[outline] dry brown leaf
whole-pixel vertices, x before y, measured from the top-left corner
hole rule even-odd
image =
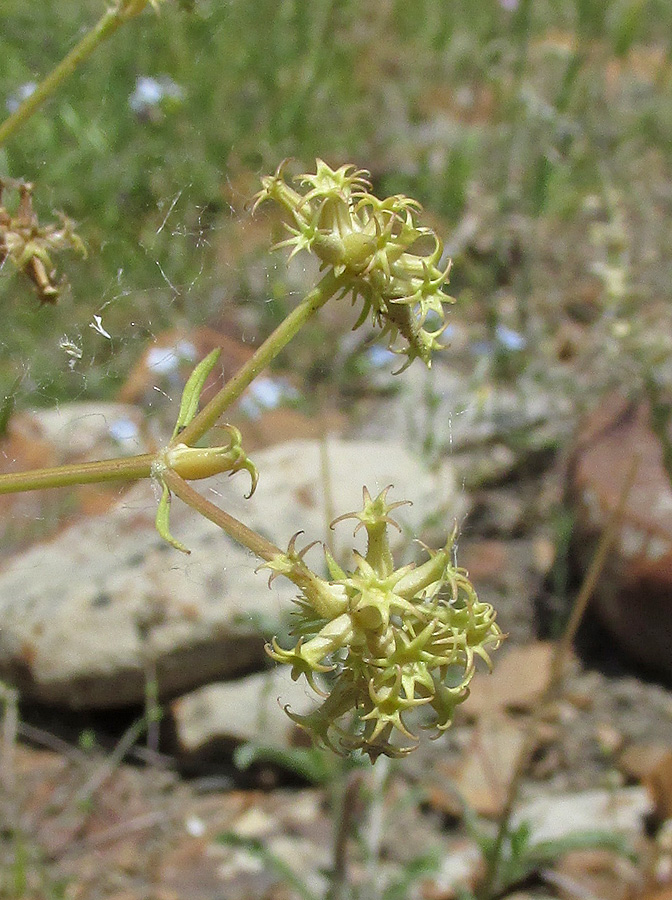
[[[551,643],[538,642],[527,646],[511,647],[497,660],[495,677],[491,679],[483,678],[474,680],[470,696],[463,706],[463,710],[467,715],[477,718],[487,713],[513,709],[520,710],[528,710],[534,706],[544,692],[549,679],[551,658],[553,650]]]
[[[465,545],[460,555],[460,564],[466,568],[471,579],[476,583],[497,581],[501,576],[502,571],[506,569],[507,553],[507,547],[504,541],[492,539],[484,539],[472,541]]]
[[[251,450],[297,439],[318,439],[328,433],[341,433],[344,429],[345,417],[336,411],[325,410],[315,415],[310,415],[297,409],[287,406],[261,412],[258,418],[250,419],[234,414],[229,418],[244,431],[244,442],[246,449]]]
[[[643,783],[649,792],[654,803],[654,817],[660,823],[672,818],[672,751],[668,751],[643,778]]]
[[[618,900],[627,900],[632,894],[632,890],[638,879],[638,874],[635,866],[614,853],[604,850],[583,850],[570,852],[561,859],[547,879],[555,885],[562,900],[574,900],[578,897],[588,896]]]
[[[513,774],[524,738],[525,730],[513,724],[503,716],[491,716],[478,724],[460,762],[454,767],[443,766],[443,777],[451,784],[468,807],[484,816],[497,817],[502,811],[506,798],[507,789]],[[429,801],[435,808],[454,816],[460,814],[460,806],[454,794],[442,788],[440,784],[436,784],[428,789]]]
[[[634,780],[641,782],[650,774],[669,752],[669,747],[663,744],[630,744],[620,755],[618,761],[618,767],[625,775]]]

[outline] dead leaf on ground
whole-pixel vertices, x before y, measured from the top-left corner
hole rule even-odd
[[[232,423],[238,425],[245,434],[245,447],[249,450],[255,449],[302,438],[311,439],[318,439],[327,434],[342,433],[345,426],[345,417],[336,411],[326,409],[318,414],[310,415],[300,410],[285,406],[275,409],[265,410],[256,418],[250,419],[235,413],[231,416]]]
[[[637,743],[628,746],[619,756],[618,767],[621,772],[633,780],[641,783],[661,762],[670,751],[667,745],[660,743],[643,744]]]
[[[482,815],[495,818],[500,815],[503,809],[509,784],[513,775],[525,735],[525,729],[512,723],[504,717],[492,717],[484,721],[475,729],[471,740],[457,766],[438,765],[439,777],[456,788],[457,793],[468,807]],[[458,815],[461,810],[456,795],[436,783],[429,790],[429,800],[434,807],[451,815]]]
[[[548,683],[553,646],[549,643],[538,642],[525,646],[508,648],[496,662],[496,677],[475,679],[468,699],[462,708],[467,715],[476,718],[488,713],[513,709],[526,711],[534,707],[543,693]]]
[[[665,887],[661,889],[648,890],[641,894],[634,896],[632,900],[672,900],[672,887]]]
[[[672,818],[672,751],[668,751],[651,769],[642,780],[652,798],[654,805],[654,815],[657,822],[663,822]]]
[[[621,772],[644,785],[648,792],[654,805],[653,816],[656,822],[661,823],[672,818],[672,752],[664,744],[632,744],[619,757],[618,766]]]
[[[574,900],[578,897],[596,897],[612,900],[626,900],[632,896],[632,890],[637,885],[638,875],[636,867],[621,856],[607,850],[580,850],[566,854],[548,876],[548,880],[555,885],[562,900]]]

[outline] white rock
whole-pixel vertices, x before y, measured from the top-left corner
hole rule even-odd
[[[555,797],[541,796],[521,804],[513,819],[514,828],[522,822],[529,823],[532,842],[537,843],[562,839],[583,831],[633,836],[641,833],[645,816],[652,811],[652,802],[647,790],[639,785],[611,791],[599,789]]]

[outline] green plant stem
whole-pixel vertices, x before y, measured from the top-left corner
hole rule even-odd
[[[570,616],[561,639],[555,644],[551,660],[548,682],[529,720],[511,781],[508,787],[506,801],[498,823],[498,827],[483,883],[477,895],[482,900],[492,900],[501,889],[498,879],[504,843],[510,832],[510,824],[524,778],[528,770],[537,745],[537,729],[549,704],[559,693],[564,676],[565,664],[579,626],[606,562],[608,553],[616,539],[640,460],[636,455],[628,469],[616,507],[601,537],[579,592],[574,602]]]
[[[222,413],[235,401],[258,374],[267,367],[303,326],[342,286],[341,280],[330,271],[264,342],[248,361],[186,427],[178,435],[179,442],[192,446],[214,425]],[[136,480],[150,477],[156,454],[144,454],[138,456],[75,464],[0,475],[0,494],[13,493],[79,484],[96,483],[118,480]],[[275,547],[273,555],[281,552]],[[264,559],[271,558],[258,553]],[[194,491],[196,497],[202,496]]]
[[[179,435],[179,441],[192,446],[214,425],[225,410],[240,397],[243,392],[258,374],[267,367],[304,325],[342,286],[342,280],[329,271],[304,299],[271,334],[251,357]]]
[[[174,471],[169,469],[162,474],[162,479],[172,493],[219,527],[232,538],[252,551],[255,555],[264,560],[269,561],[282,554],[281,550],[265,538],[249,528],[204,497]]]
[[[22,472],[0,474],[0,495],[4,494],[81,484],[98,483],[119,480],[136,480],[149,477],[156,458],[156,454],[144,454],[136,456],[116,458],[98,461],[78,463],[55,467],[31,470]]]
[[[346,764],[342,769],[340,783],[336,785],[333,798],[335,809],[333,814],[334,828],[333,865],[330,874],[330,885],[326,896],[328,900],[344,900],[348,886],[348,848],[353,829],[355,814],[355,810],[362,786],[362,773],[357,771],[352,772]]]
[[[381,853],[383,842],[385,810],[386,790],[391,768],[391,760],[382,755],[365,775],[367,787],[367,807],[366,822],[363,832],[363,840],[366,851],[366,880],[368,884],[368,900],[383,900],[386,892],[380,876],[381,860]]]
[[[16,783],[15,754],[18,734],[19,712],[18,692],[7,684],[0,682],[0,703],[2,707],[2,712],[0,720],[0,744],[4,761],[0,781],[3,791],[2,806],[6,821],[10,821],[14,817],[9,815],[14,797],[14,790]]]
[[[127,11],[128,4],[121,2],[108,9],[96,24],[77,44],[37,87],[0,126],[0,146],[26,123],[26,122],[49,97],[53,95],[74,72],[95,50],[99,45],[109,37],[135,13]]]
[[[287,555],[263,536],[249,528],[229,514],[209,501],[173,470],[167,469],[160,476],[169,491],[195,510],[218,526],[233,539],[250,550],[261,559],[270,562],[279,558],[287,560]],[[282,574],[302,591],[314,590],[317,576],[299,559],[294,559],[291,568],[282,569]]]

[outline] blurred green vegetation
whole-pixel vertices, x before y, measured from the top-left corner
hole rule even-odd
[[[238,260],[221,258],[220,238],[235,221],[255,184],[253,174],[271,170],[290,155],[308,166],[317,154],[333,164],[351,160],[372,170],[378,190],[408,192],[444,220],[448,246],[461,258],[454,280],[455,292],[478,297],[476,310],[492,331],[501,319],[496,296],[502,284],[513,284],[521,302],[507,324],[525,330],[527,298],[536,290],[547,291],[577,274],[539,243],[563,229],[576,250],[576,225],[586,234],[586,204],[597,203],[600,221],[610,215],[604,196],[617,197],[631,229],[648,228],[661,246],[631,250],[627,264],[651,267],[637,276],[653,288],[666,282],[665,232],[651,217],[652,205],[665,203],[672,151],[672,6],[665,0],[459,0],[256,0],[196,0],[190,13],[168,0],[158,15],[148,12],[118,32],[0,152],[0,173],[35,182],[35,205],[45,221],[55,208],[74,218],[90,252],[87,261],[65,255],[57,261],[73,288],[56,307],[38,307],[31,290],[5,268],[0,279],[0,298],[11,326],[3,334],[0,358],[0,393],[6,393],[20,376],[19,403],[46,403],[62,397],[111,395],[151,334],[180,322],[216,322],[222,301],[221,269],[236,267]],[[102,0],[45,0],[37,7],[20,0],[4,0],[0,38],[0,109],[10,109],[30,85],[46,75],[102,12]],[[71,367],[58,343],[63,334],[80,347],[87,366]],[[478,235],[459,241],[460,227],[471,215],[478,219]],[[88,325],[97,313],[113,339],[106,342]],[[243,293],[255,290],[242,274]],[[542,272],[533,263],[546,255]]]

